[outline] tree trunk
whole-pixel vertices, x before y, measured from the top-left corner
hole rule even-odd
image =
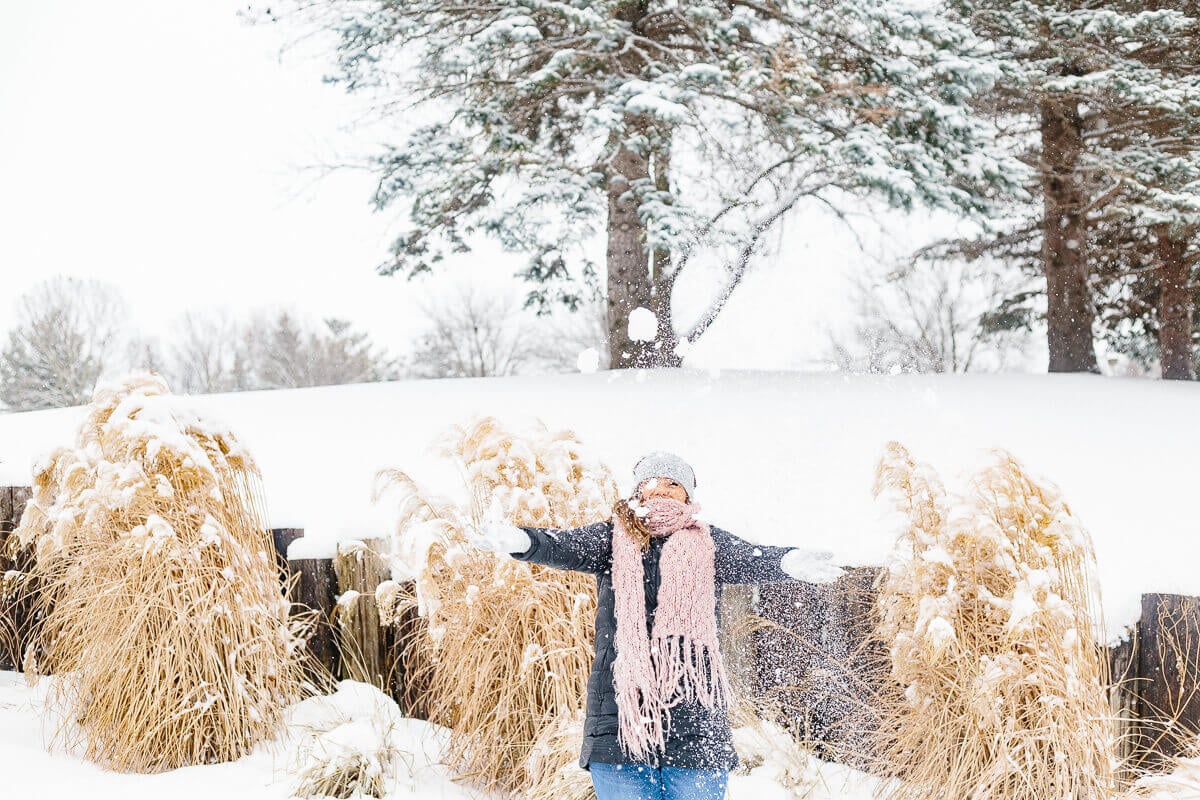
[[[651,309],[657,320],[657,336],[654,346],[656,350],[656,360],[659,366],[680,367],[683,360],[677,351],[679,340],[674,328],[671,306],[675,273],[671,271],[671,252],[660,247],[654,251],[652,259],[651,292]],[[665,193],[670,191],[669,172],[670,157],[669,152],[655,152],[652,165],[657,191]]]
[[[607,187],[608,211],[607,274],[607,316],[610,368],[679,366],[680,360],[675,351],[676,338],[670,312],[671,279],[660,280],[662,264],[669,265],[669,254],[661,252],[650,253],[646,246],[646,232],[638,213],[638,202],[630,190],[636,182],[650,181],[652,175],[649,154],[634,152],[622,144],[613,160]],[[651,341],[633,341],[629,334],[629,315],[639,307],[652,311],[656,318],[655,340]],[[650,12],[650,4],[644,0],[630,0],[618,4],[614,10],[615,18],[627,23],[640,34],[639,26]],[[625,74],[634,77],[647,67],[646,56],[635,49],[628,49],[617,58]],[[625,115],[626,134],[643,134],[642,140],[650,140],[649,121],[637,115]],[[653,166],[656,188],[666,189],[668,154],[657,153]]]
[[[1079,180],[1078,163],[1082,148],[1081,121],[1077,102],[1069,99],[1045,98],[1039,102],[1042,147],[1040,176],[1044,198],[1043,231],[1043,263],[1047,284],[1047,317],[1050,372],[1099,372],[1092,336],[1092,330],[1095,312],[1089,289],[1083,190]]]
[[[682,365],[682,359],[677,350],[679,342],[674,326],[671,311],[671,299],[673,288],[674,276],[668,272],[670,265],[670,252],[663,250],[656,250],[653,261],[654,267],[653,284],[650,309],[655,314],[657,322],[656,340],[652,345],[652,360],[654,365],[664,367],[678,367]]]
[[[1166,224],[1155,225],[1159,266],[1159,297],[1158,312],[1160,360],[1163,379],[1194,380],[1196,376],[1192,347],[1194,304],[1186,255],[1186,242],[1171,236]]]
[[[613,161],[613,170],[608,182],[607,303],[607,318],[611,369],[647,366],[648,343],[633,340],[629,334],[629,320],[631,312],[638,307],[650,308],[650,280],[649,257],[644,245],[645,231],[637,213],[638,201],[630,190],[634,181],[648,179],[648,163],[644,156],[622,146]]]

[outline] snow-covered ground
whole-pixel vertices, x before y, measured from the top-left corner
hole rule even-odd
[[[0,671],[0,774],[4,774],[4,798],[46,798],[50,800],[159,800],[168,797],[178,800],[271,800],[291,797],[295,784],[293,739],[282,733],[278,740],[258,748],[253,754],[231,763],[190,767],[153,775],[130,775],[103,769],[56,746],[54,717],[44,713],[45,698],[52,679],[44,679],[31,688],[18,673]],[[465,800],[473,795],[451,780],[447,770],[437,763],[445,740],[440,730],[417,720],[399,720],[392,739],[412,763],[401,768],[396,776],[394,797],[419,797],[425,800]],[[343,700],[340,704],[347,715],[355,710],[352,702]]]
[[[282,800],[293,796],[306,731],[338,717],[348,722],[333,736],[356,747],[373,736],[366,723],[386,709],[372,708],[372,695],[383,696],[369,686],[345,682],[335,696],[308,700],[295,707],[279,737],[236,762],[185,768],[154,775],[123,774],[105,770],[53,745],[55,722],[43,712],[51,677],[31,688],[18,673],[0,671],[0,773],[5,797],[56,800],[160,800],[167,797],[177,800]],[[446,739],[444,730],[419,720],[399,719],[387,715],[391,743],[399,752],[395,774],[387,782],[390,800],[485,800],[489,797],[453,781],[447,769],[439,763]],[[810,787],[809,800],[868,800],[877,782],[859,772],[811,759],[798,763],[783,753],[764,751],[764,763],[747,775],[731,776],[729,800],[796,800],[796,795],[782,783],[799,780],[801,786]]]
[[[891,552],[891,527],[882,523],[871,494],[873,471],[885,443],[894,438],[937,468],[949,484],[974,466],[990,447],[1008,448],[1031,469],[1057,483],[1095,540],[1109,629],[1114,634],[1137,616],[1139,594],[1154,591],[1200,594],[1200,538],[1189,501],[1196,489],[1194,455],[1200,448],[1200,427],[1188,423],[1200,406],[1200,386],[1083,375],[1005,375],[858,377],[790,372],[601,372],[589,375],[399,382],[194,397],[196,407],[230,425],[256,456],[263,471],[273,525],[306,528],[305,548],[326,551],[336,539],[383,535],[390,529],[389,509],[371,505],[372,478],[379,468],[399,467],[439,490],[455,492],[461,480],[435,447],[445,429],[490,414],[513,426],[544,424],[576,431],[599,459],[612,466],[626,490],[635,457],[650,449],[674,449],[695,465],[698,500],[711,521],[751,540],[832,550],[842,564],[880,564]],[[54,446],[71,443],[82,409],[0,415],[0,484],[27,484],[34,460]]]
[[[261,463],[273,525],[305,527],[309,551],[328,549],[335,540],[385,534],[390,524],[388,508],[372,508],[370,497],[373,474],[382,467],[399,467],[447,493],[461,488],[454,468],[437,452],[436,443],[447,428],[489,413],[516,427],[535,423],[574,429],[629,489],[628,468],[643,451],[661,448],[679,451],[696,467],[698,499],[710,520],[755,541],[831,549],[844,564],[883,563],[891,550],[890,526],[870,499],[874,468],[885,442],[897,438],[952,483],[994,446],[1010,449],[1031,469],[1058,483],[1095,540],[1111,632],[1136,616],[1138,595],[1146,590],[1200,594],[1195,524],[1187,502],[1193,493],[1192,457],[1200,443],[1200,429],[1186,424],[1200,400],[1200,386],[1085,376],[949,376],[853,377],[796,373],[675,371],[603,373],[554,377],[406,382],[193,397],[191,403],[236,431]],[[46,752],[53,727],[41,714],[45,683],[31,689],[15,673],[0,673],[0,773],[19,796],[114,798],[288,797],[295,783],[284,738],[233,764],[191,768],[149,777],[109,773],[64,752]],[[34,461],[56,445],[71,444],[81,408],[0,416],[0,484],[28,484]],[[442,734],[424,723],[403,720],[395,741],[413,760],[398,773],[392,797],[455,798],[469,796],[437,763]],[[815,785],[811,797],[850,800],[869,797],[875,783],[840,766],[801,765]],[[750,775],[733,778],[729,797],[780,800],[795,797],[781,779],[781,764],[769,761]]]

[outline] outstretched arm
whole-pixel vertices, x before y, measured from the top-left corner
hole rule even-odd
[[[801,580],[813,583],[833,582],[844,572],[830,562],[831,554],[817,553],[796,548],[755,545],[718,528],[711,528],[715,549],[715,569],[717,582],[732,584],[759,584]]]
[[[611,563],[611,526],[606,521],[568,530],[530,527],[511,527],[511,532],[524,534],[525,538],[519,542],[525,549],[509,551],[513,558],[556,568],[595,574],[609,568]],[[515,536],[508,544],[518,546]]]

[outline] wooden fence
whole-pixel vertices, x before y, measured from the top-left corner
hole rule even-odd
[[[832,585],[790,583],[748,587],[726,587],[722,600],[724,623],[722,644],[733,680],[741,691],[772,699],[787,711],[793,726],[814,742],[824,756],[858,765],[874,722],[870,699],[887,678],[887,655],[869,637],[877,568],[857,568]],[[1200,735],[1200,598],[1161,594],[1143,594],[1141,616],[1126,640],[1110,649],[1113,678],[1109,691],[1127,763],[1152,769]],[[373,592],[387,573],[368,559],[339,570],[333,558],[287,560],[287,544],[303,535],[300,528],[273,529],[272,533],[283,578],[297,581],[292,591],[298,605],[315,611],[318,619],[308,645],[314,657],[336,678],[366,679],[389,688],[411,715],[421,714],[411,691],[406,693],[395,645],[404,632],[378,624]],[[30,494],[28,487],[0,487],[0,553]],[[12,617],[21,612],[0,592],[0,630],[22,630],[23,620]],[[361,606],[339,609],[338,598],[353,588],[364,600]],[[0,669],[14,669],[18,660],[0,646]],[[11,568],[0,555],[0,574]]]
[[[877,707],[873,702],[887,681],[887,655],[871,637],[877,567],[853,568],[835,584],[784,583],[764,585],[751,589],[756,624],[744,648],[750,652],[754,667],[753,696],[768,699],[788,715],[796,732],[812,742],[821,756],[863,768],[869,767],[869,739],[877,724]]]
[[[0,670],[12,670],[18,668],[22,641],[21,634],[25,624],[25,603],[17,602],[19,577],[17,569],[20,565],[4,557],[7,541],[16,525],[32,492],[30,487],[0,486]]]
[[[1114,712],[1120,722],[1122,755],[1133,768],[1158,769],[1165,759],[1185,753],[1200,733],[1200,598],[1173,594],[1143,594],[1139,621],[1129,628],[1127,637],[1110,650],[1113,681],[1110,695]]]

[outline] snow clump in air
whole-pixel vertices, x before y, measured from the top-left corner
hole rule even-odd
[[[638,307],[629,314],[628,333],[631,340],[638,341],[654,341],[657,334],[657,317],[653,312],[644,307]]]
[[[592,374],[598,371],[600,363],[600,356],[599,351],[595,348],[586,348],[578,354],[576,365],[580,372],[586,374]]]

